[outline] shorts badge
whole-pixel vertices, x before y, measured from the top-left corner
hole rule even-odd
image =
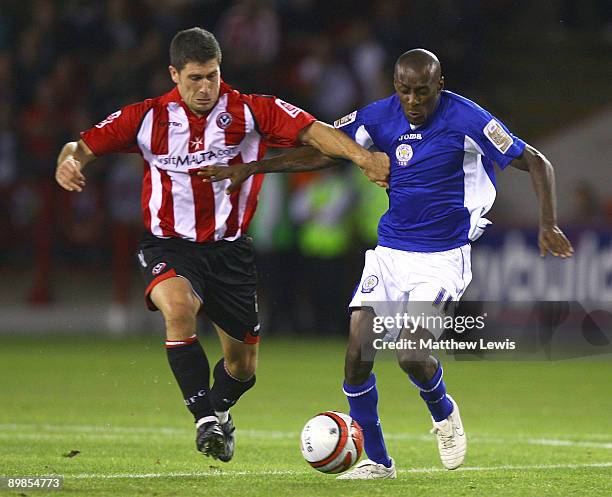
[[[153,275],[157,275],[161,273],[166,266],[166,263],[164,262],[160,262],[153,267],[152,271],[151,271]]]
[[[370,275],[363,280],[361,291],[363,293],[371,293],[378,284],[379,281],[376,275]]]
[[[400,144],[396,149],[396,156],[398,163],[398,165],[403,166],[407,166],[409,161],[413,156],[413,150],[411,146],[407,144]]]

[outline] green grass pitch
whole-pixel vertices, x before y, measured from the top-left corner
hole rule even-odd
[[[336,481],[333,476],[317,473],[302,460],[299,448],[299,432],[308,418],[325,409],[348,410],[341,388],[344,343],[339,340],[263,339],[256,386],[233,411],[237,429],[236,458],[227,465],[201,456],[195,451],[193,425],[171,375],[160,338],[83,339],[1,337],[0,342],[0,476],[65,475],[63,491],[0,491],[1,495],[140,496],[334,496],[525,496],[612,495],[612,420],[611,371],[609,359],[550,362],[445,362],[446,386],[459,403],[469,442],[465,467],[452,473],[441,468],[427,412],[415,389],[391,360],[376,365],[380,398],[380,412],[388,447],[398,466],[397,481]],[[220,352],[213,337],[203,339],[214,364]],[[74,457],[64,457],[72,450],[81,452]]]

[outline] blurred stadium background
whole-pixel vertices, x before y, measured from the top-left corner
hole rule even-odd
[[[556,166],[560,221],[577,248],[576,259],[563,267],[538,260],[534,238],[537,219],[536,203],[527,174],[509,170],[498,176],[500,196],[490,216],[495,225],[474,248],[474,299],[612,299],[612,182],[610,176],[612,149],[612,63],[612,4],[605,0],[455,0],[408,1],[312,0],[100,0],[1,0],[0,6],[0,275],[0,333],[158,333],[161,329],[160,317],[144,310],[142,286],[133,254],[141,231],[139,200],[141,168],[139,157],[108,157],[87,168],[88,188],[79,196],[62,191],[52,179],[57,154],[62,144],[125,104],[170,90],[167,47],[175,31],[199,24],[217,34],[224,52],[223,78],[241,91],[276,94],[329,122],[392,91],[392,66],[396,57],[409,48],[425,47],[440,55],[448,88],[472,98],[500,117],[519,136],[542,150]],[[346,333],[344,307],[361,271],[363,250],[376,244],[376,222],[386,203],[385,192],[367,183],[353,168],[310,174],[268,176],[252,231],[257,248],[261,279],[261,319],[265,334]],[[541,283],[563,272],[569,284]],[[333,220],[332,230],[323,230],[322,219]]]
[[[526,496],[609,495],[612,440],[609,362],[597,360],[610,350],[610,339],[584,330],[561,357],[577,360],[528,362],[475,361],[460,355],[443,357],[450,391],[460,403],[471,445],[465,470],[444,473],[439,467],[428,416],[414,391],[392,361],[381,359],[376,366],[381,395],[380,411],[390,449],[400,468],[399,480],[344,486],[308,468],[298,450],[298,433],[305,421],[320,410],[348,408],[340,387],[347,320],[345,306],[362,269],[363,250],[376,244],[376,222],[386,206],[386,194],[350,168],[300,175],[268,175],[252,230],[258,254],[263,341],[257,386],[234,411],[239,431],[237,458],[228,466],[218,467],[194,451],[192,427],[164,356],[160,315],[146,311],[134,251],[142,229],[139,204],[142,165],[138,157],[108,156],[87,168],[88,186],[82,194],[65,193],[52,179],[60,146],[125,104],[170,90],[167,47],[175,31],[199,24],[217,34],[224,52],[223,79],[241,90],[276,94],[329,122],[392,91],[392,68],[395,58],[409,48],[425,47],[440,55],[447,87],[479,102],[503,120],[518,135],[542,150],[556,166],[560,222],[577,250],[571,261],[540,260],[536,249],[537,206],[528,175],[512,169],[498,175],[498,199],[490,217],[495,223],[473,248],[473,280],[468,298],[503,302],[537,300],[612,303],[612,94],[612,4],[607,0],[87,0],[0,0],[0,476],[62,474],[72,495],[304,495],[423,495]],[[211,358],[221,355],[213,333],[202,338]],[[554,304],[550,322],[559,314]]]

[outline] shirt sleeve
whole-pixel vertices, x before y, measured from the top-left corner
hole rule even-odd
[[[312,115],[297,107],[291,104],[273,96],[261,95],[243,95],[246,99],[247,104],[251,110],[259,130],[268,146],[278,148],[286,148],[295,147],[301,145],[298,137],[301,130],[313,123],[316,119]]]
[[[96,156],[100,156],[111,153],[122,152],[138,152],[139,148],[136,145],[136,139],[140,125],[145,114],[150,107],[149,101],[145,101],[126,106],[110,115],[102,121],[88,130],[81,132],[80,136]]]
[[[473,115],[466,121],[468,127],[466,135],[474,142],[468,147],[468,151],[479,153],[493,161],[502,169],[506,167],[515,159],[521,155],[525,147],[525,142],[512,134],[510,130],[505,126],[503,122],[497,119],[485,110],[480,108],[474,111]]]
[[[367,149],[373,148],[374,144],[372,138],[367,130],[362,118],[362,110],[356,110],[335,121],[333,126],[343,132],[360,145]]]

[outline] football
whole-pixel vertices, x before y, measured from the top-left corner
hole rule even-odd
[[[333,411],[326,411],[310,419],[305,425],[301,434],[301,451],[304,458],[313,468],[324,473],[340,473],[348,469],[358,461],[363,449],[363,434],[360,425],[348,415],[344,413]]]

